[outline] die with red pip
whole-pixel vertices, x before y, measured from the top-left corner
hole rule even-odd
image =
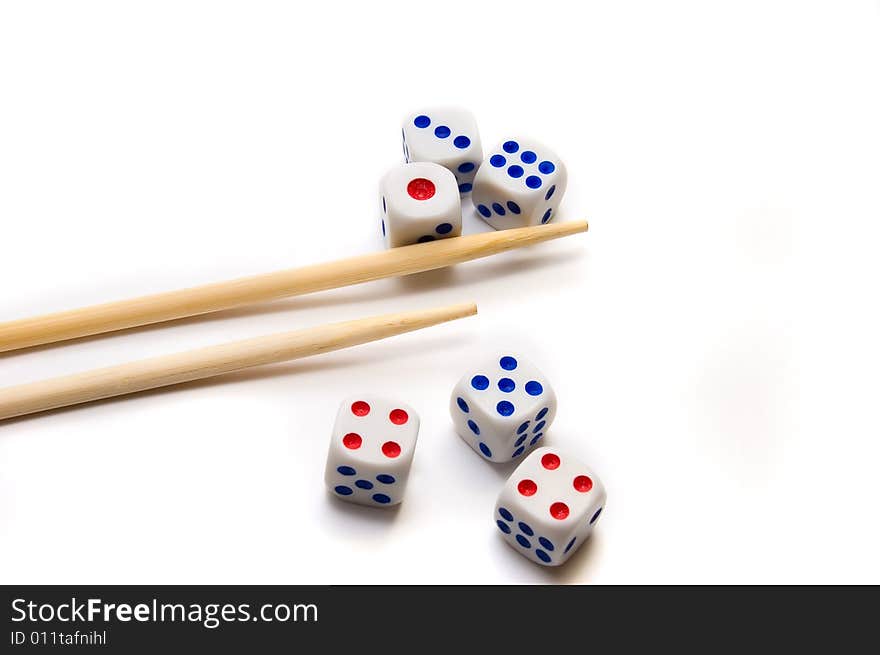
[[[604,508],[606,501],[606,490],[596,474],[573,456],[556,448],[541,447],[535,450],[517,467],[505,484],[497,500],[493,517],[496,525],[509,545],[522,555],[541,565],[556,566],[565,563],[590,535]]]
[[[420,420],[415,411],[407,405],[373,395],[363,395],[346,399],[339,409],[332,433],[325,471],[325,481],[330,492],[338,498],[355,503],[379,507],[393,506],[401,502],[405,493],[418,435]]]
[[[432,162],[418,162],[395,166],[381,179],[379,198],[382,235],[390,248],[457,236],[461,234],[462,219],[460,197],[454,176],[445,168]]]

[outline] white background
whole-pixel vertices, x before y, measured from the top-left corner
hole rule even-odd
[[[559,218],[591,220],[590,233],[411,279],[386,281],[77,343],[0,356],[0,386],[214,343],[379,313],[474,300],[480,316],[336,354],[0,425],[0,583],[391,583],[880,582],[878,519],[878,295],[880,231],[880,8],[876,2],[506,2],[428,3],[12,2],[0,4],[0,320],[379,250],[375,191],[379,175],[400,160],[399,121],[410,110],[437,103],[465,105],[476,114],[487,147],[510,134],[528,133],[553,146],[567,163],[571,182]],[[486,464],[453,432],[446,408],[451,387],[471,362],[498,348],[521,351],[543,368],[560,396],[560,412],[547,439],[587,460],[607,483],[609,502],[592,540],[561,570],[540,569],[503,544],[491,520],[494,499],[511,468]],[[420,410],[422,430],[407,498],[398,512],[360,508],[329,499],[321,481],[331,424],[341,397],[367,389],[402,399]],[[465,232],[487,230],[467,206]]]

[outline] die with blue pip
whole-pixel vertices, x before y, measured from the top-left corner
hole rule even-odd
[[[479,216],[497,230],[545,224],[554,218],[566,189],[567,181],[566,167],[557,155],[548,147],[532,139],[516,138],[506,139],[489,153],[475,176],[473,191],[473,202]]]
[[[449,410],[457,432],[466,443],[485,459],[497,463],[516,460],[541,443],[556,415],[557,403],[556,395],[546,377],[530,362],[519,354],[508,352],[499,354],[468,370],[455,386],[451,396]]]
[[[458,190],[462,194],[472,191],[474,178],[483,158],[481,142],[475,118],[469,111],[460,108],[444,107],[419,110],[412,113],[404,119],[402,133],[404,154],[406,162],[431,162],[447,168],[455,177]]]

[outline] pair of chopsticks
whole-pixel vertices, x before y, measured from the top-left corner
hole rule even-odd
[[[0,324],[0,353],[220,311],[249,304],[353,285],[383,278],[408,275],[449,266],[588,230],[587,221],[581,221],[520,228],[453,238],[392,249],[378,253],[82,308]],[[296,359],[370,342],[477,314],[476,305],[472,303],[384,315],[238,341],[17,386],[0,389],[0,420],[225,374],[250,367]]]

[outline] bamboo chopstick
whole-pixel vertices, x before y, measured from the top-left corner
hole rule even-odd
[[[0,352],[8,351],[214,312],[244,305],[351,285],[388,277],[407,275],[452,265],[552,239],[587,231],[587,221],[579,221],[512,229],[434,241],[341,260],[119,301],[29,318],[0,323]]]
[[[10,418],[220,375],[245,368],[306,357],[381,339],[476,314],[477,309],[475,304],[462,304],[430,309],[391,314],[338,323],[207,347],[191,351],[153,358],[32,383],[0,389],[0,421]]]

